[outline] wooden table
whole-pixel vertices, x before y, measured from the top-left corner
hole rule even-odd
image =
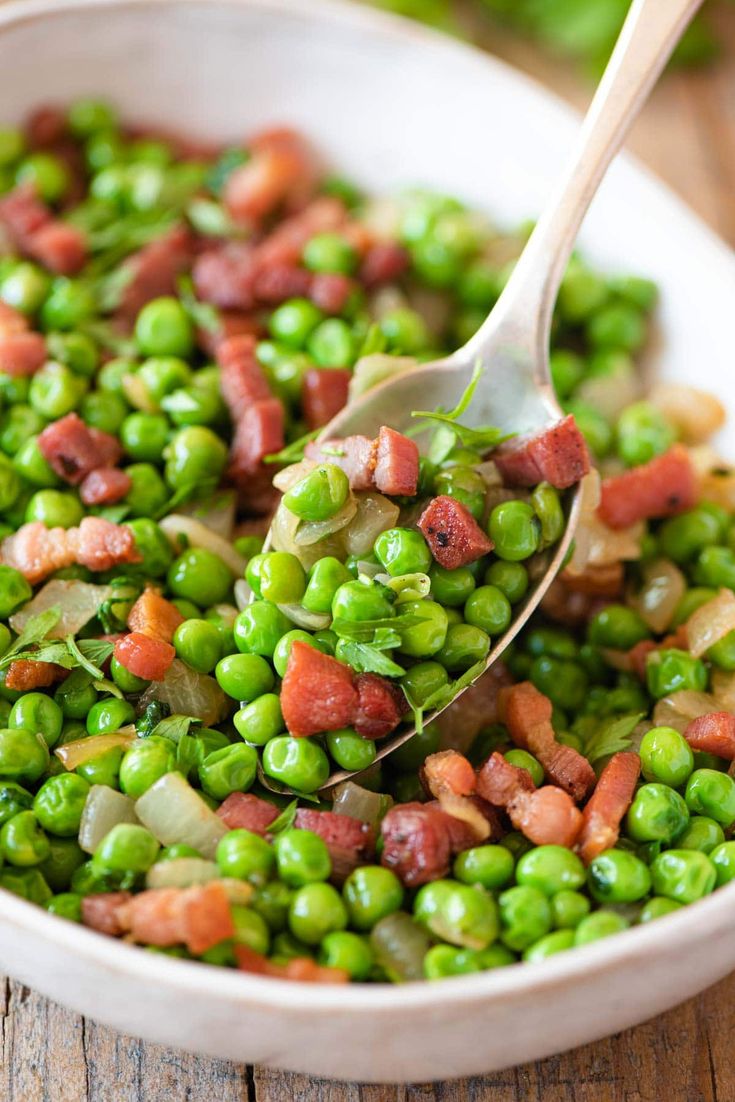
[[[732,1039],[735,1032],[735,975],[692,1001],[645,1025],[564,1055],[483,1077],[453,1082],[400,1087],[341,1084],[197,1057],[124,1037],[59,1007],[17,983],[0,980],[0,1100],[8,1102],[259,1102],[481,1102],[696,1102],[734,1102],[735,1078],[732,1068]],[[629,145],[727,240],[735,245],[735,8],[723,6],[717,18],[728,56],[718,65],[701,73],[672,72],[655,93]],[[566,65],[541,57],[525,44],[483,28],[483,43],[583,108],[590,88]]]

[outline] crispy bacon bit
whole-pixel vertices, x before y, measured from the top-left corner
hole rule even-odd
[[[613,529],[627,528],[641,520],[671,517],[693,507],[699,499],[699,488],[696,473],[686,449],[678,444],[648,463],[625,472],[620,475],[603,480],[601,488],[601,499],[598,512],[603,522]]]
[[[67,136],[67,114],[63,109],[54,105],[48,104],[40,106],[33,111],[25,122],[25,128],[29,144],[34,149],[52,146]]]
[[[684,737],[694,751],[710,753],[730,761],[735,761],[735,715],[728,712],[720,712],[703,715],[693,720],[684,731]]]
[[[469,840],[459,848],[465,848],[489,837],[492,829],[491,822],[483,807],[477,805],[485,803],[474,798],[476,779],[473,767],[463,755],[454,750],[443,750],[427,757],[422,772],[422,781],[429,791],[438,801],[441,810],[467,828]]]
[[[264,836],[279,813],[278,808],[269,802],[250,793],[232,792],[222,803],[217,812],[230,830],[240,828]]]
[[[304,416],[309,430],[320,428],[327,424],[347,403],[349,382],[352,376],[348,369],[332,368],[311,368],[305,373],[302,385],[302,404]]]
[[[253,287],[256,272],[252,246],[245,242],[226,242],[207,249],[196,258],[192,271],[192,276],[197,296],[203,301],[227,310],[251,310],[255,303]]]
[[[440,495],[430,502],[419,518],[418,526],[426,539],[434,559],[445,569],[455,569],[475,561],[493,549],[493,543],[481,529],[467,508],[456,499],[446,495]]]
[[[184,618],[176,607],[152,587],[147,587],[137,599],[128,614],[127,625],[131,632],[136,632],[170,644],[179,625],[184,622]]]
[[[258,316],[246,312],[220,310],[218,314],[218,323],[216,328],[198,328],[196,334],[197,342],[200,349],[209,357],[216,357],[220,344],[232,337],[248,335],[259,338],[265,333]]]
[[[109,570],[116,565],[143,561],[136,548],[132,530],[128,526],[115,524],[101,517],[85,517],[78,528],[68,529],[66,535],[72,559],[94,572]]]
[[[590,470],[590,456],[585,440],[571,414],[556,424],[533,435],[510,440],[495,451],[492,457],[496,463],[506,483],[510,485],[533,486],[544,480],[562,490],[580,481]]]
[[[304,269],[294,265],[276,264],[257,271],[254,278],[253,293],[256,300],[260,303],[271,306],[275,306],[290,298],[307,296],[311,287],[313,277]]]
[[[361,281],[369,288],[376,287],[386,283],[394,282],[407,271],[410,260],[408,252],[403,246],[391,241],[380,241],[370,246],[363,259],[359,273]]]
[[[280,222],[275,229],[256,246],[255,253],[256,265],[261,272],[274,267],[291,268],[300,263],[304,248],[310,239],[317,234],[338,231],[345,222],[346,212],[343,202],[335,197],[321,196],[309,203],[304,209]]]
[[[314,441],[306,445],[305,456],[319,462],[328,462],[339,466],[347,475],[352,489],[356,491],[366,491],[374,488],[375,447],[375,441],[359,434],[342,439],[334,439],[318,443]]]
[[[236,424],[253,404],[271,398],[271,392],[264,372],[255,355],[256,342],[253,336],[246,334],[231,337],[221,342],[217,350],[217,361],[220,366],[220,384],[223,397],[228,407],[232,420]]]
[[[133,896],[117,908],[117,919],[124,932],[129,933],[133,940],[146,944],[163,947],[184,943],[191,952],[198,956],[223,940],[234,937],[235,933],[227,894],[221,882],[212,881],[207,884],[184,889],[172,888],[146,890]]]
[[[284,964],[275,963],[244,944],[237,944],[234,949],[239,969],[248,973],[298,982],[317,983],[349,983],[349,975],[345,970],[332,967],[321,966],[309,957],[291,959]]]
[[[38,436],[38,446],[43,456],[57,474],[71,485],[77,485],[89,474],[98,467],[112,466],[120,458],[121,448],[115,437],[100,430],[91,429],[73,412],[48,425]]]
[[[54,273],[69,276],[79,272],[87,260],[87,240],[82,230],[59,220],[54,220],[41,227],[28,238],[25,248],[26,252]]]
[[[118,641],[114,648],[114,658],[131,673],[146,680],[155,681],[163,680],[175,657],[176,652],[172,645],[159,639],[155,639],[134,630]]]
[[[29,323],[27,318],[17,310],[0,300],[0,338],[4,338],[9,336],[27,332],[29,331]]]
[[[388,735],[398,724],[407,708],[407,703],[401,688],[382,677],[369,673],[358,674],[354,683],[358,694],[357,708],[352,723],[358,734],[367,739],[379,739]]]
[[[132,481],[127,472],[113,467],[108,468],[98,468],[86,475],[81,484],[79,491],[81,500],[86,506],[105,505],[116,503],[126,496],[132,486]]]
[[[582,815],[568,794],[560,788],[550,785],[535,789],[529,773],[524,769],[512,765],[495,751],[478,772],[477,792],[491,804],[505,808],[514,827],[537,845],[554,844],[570,847],[574,844],[582,825]]]
[[[327,845],[332,863],[332,879],[340,885],[357,866],[369,863],[374,854],[375,838],[375,831],[370,825],[355,818],[328,811],[319,811],[308,808],[300,808],[296,813],[294,824],[297,828],[311,831],[319,835]]]
[[[327,314],[334,315],[341,314],[356,289],[356,284],[349,276],[339,273],[328,273],[317,273],[311,276],[307,293],[312,302]]]
[[[405,885],[412,888],[448,875],[452,852],[451,837],[447,822],[448,817],[438,808],[414,802],[395,806],[388,811],[381,824],[383,844],[381,863],[394,871]]]
[[[39,661],[20,659],[11,663],[8,669],[5,680],[5,687],[13,691],[26,692],[49,687],[65,678],[69,671],[54,663]]]
[[[31,522],[24,525],[0,544],[0,557],[4,563],[20,571],[33,586],[55,571],[77,562],[93,571],[102,571],[123,563],[141,562],[141,557],[136,548],[132,530],[124,525],[117,525],[99,517],[85,517],[79,527],[66,530],[59,528],[47,529],[42,522]]]
[[[613,756],[602,771],[594,791],[583,811],[583,823],[577,846],[583,861],[588,864],[600,853],[614,846],[618,840],[620,824],[632,801],[640,771],[640,758],[636,752],[620,752]]]
[[[124,289],[116,315],[124,323],[131,324],[145,305],[154,298],[176,293],[176,279],[191,266],[193,258],[194,241],[187,228],[183,225],[175,226],[165,235],[151,242],[124,261],[123,269],[131,277]]]
[[[133,897],[129,891],[114,892],[89,895],[82,898],[81,907],[82,920],[83,924],[101,933],[114,937],[121,936],[125,931],[118,916],[119,910],[129,903]]]
[[[529,682],[524,682],[502,690],[500,698],[501,713],[514,743],[537,757],[549,778],[578,802],[586,797],[596,783],[594,771],[585,757],[573,748],[557,743],[551,720],[553,708],[551,701],[541,693]]]
[[[313,186],[315,176],[312,156],[302,139],[296,132],[284,130],[267,132],[253,139],[249,145],[254,154],[249,161],[234,170],[227,179],[223,191],[223,200],[232,217],[241,221],[258,223],[282,205],[303,195],[305,191]]]
[[[47,355],[45,338],[40,334],[32,332],[19,332],[0,336],[0,371],[15,377],[27,377],[32,375],[45,363]]]
[[[359,699],[352,670],[348,666],[308,645],[297,641],[292,646],[281,690],[281,704],[284,720],[290,733],[298,737],[308,736],[353,725]]]
[[[398,496],[412,496],[416,494],[419,475],[419,452],[416,443],[408,437],[386,426],[381,426],[377,440],[374,476],[376,489],[384,494]]]
[[[255,403],[248,408],[237,424],[232,443],[228,473],[238,489],[242,502],[253,513],[267,511],[273,500],[272,473],[263,461],[266,456],[277,453],[283,448],[285,440],[285,416],[283,404],[276,398],[272,397]]]
[[[30,236],[51,220],[51,215],[48,209],[37,197],[33,185],[19,185],[0,200],[0,221],[16,245],[21,248]]]

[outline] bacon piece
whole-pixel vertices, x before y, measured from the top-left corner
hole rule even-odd
[[[560,788],[550,785],[536,789],[528,772],[507,762],[498,752],[494,752],[479,770],[477,783],[478,793],[491,804],[505,808],[514,827],[537,845],[554,844],[570,847],[575,841],[581,828],[582,815],[568,794]]]
[[[38,446],[43,456],[57,474],[71,485],[77,485],[96,468],[115,465],[121,454],[121,448],[115,437],[98,429],[91,429],[73,412],[48,425],[38,436]]]
[[[208,357],[215,357],[220,344],[232,337],[249,335],[258,338],[262,337],[264,333],[264,328],[257,315],[240,311],[231,311],[219,310],[218,315],[218,323],[216,329],[204,328],[197,329],[196,336],[198,346]]]
[[[311,238],[318,234],[337,231],[345,224],[346,210],[342,201],[336,197],[320,196],[311,201],[303,210],[283,220],[256,246],[255,254],[258,270],[264,271],[274,267],[291,268],[301,263],[304,248]]]
[[[37,196],[33,186],[26,184],[18,186],[0,200],[0,221],[16,245],[22,248],[29,237],[52,220],[51,212]]]
[[[279,305],[289,298],[304,297],[309,293],[313,280],[311,274],[304,269],[294,265],[280,264],[275,264],[258,270],[254,278],[253,292],[255,299],[260,303],[271,306]]]
[[[704,715],[694,719],[687,727],[684,732],[684,737],[694,751],[709,753],[731,761],[735,761],[735,715],[728,712],[718,712]]]
[[[386,426],[382,426],[378,433],[374,476],[376,488],[384,494],[399,496],[412,496],[416,494],[419,475],[419,452],[416,443],[408,437]]]
[[[370,825],[355,818],[330,811],[319,811],[308,808],[300,808],[296,813],[294,824],[297,828],[311,831],[320,836],[327,846],[332,862],[332,879],[340,885],[356,867],[369,863],[374,856],[375,838],[375,831]]]
[[[444,568],[451,569],[467,565],[491,551],[494,545],[477,523],[467,508],[456,499],[446,495],[440,495],[430,501],[418,520],[418,527],[422,532],[428,544],[434,559]]]
[[[379,675],[368,673],[361,673],[355,679],[355,685],[358,695],[357,707],[352,723],[358,734],[367,739],[379,739],[388,735],[398,724],[407,708],[407,703],[401,688]]]
[[[245,829],[264,837],[270,826],[279,814],[278,808],[269,802],[250,793],[232,792],[223,802],[216,813],[220,816],[230,830],[235,829]]]
[[[17,310],[0,300],[0,338],[16,335],[20,333],[25,333],[29,331],[29,324],[27,318]]]
[[[21,332],[0,337],[0,371],[15,377],[27,377],[32,375],[45,363],[47,356],[45,339],[41,334],[33,332]]]
[[[491,833],[491,819],[485,811],[489,806],[483,801],[473,799],[476,785],[475,771],[466,757],[452,749],[438,752],[428,757],[421,772],[422,783],[437,800],[440,808],[456,822],[461,822],[466,829],[469,840],[459,839],[459,850],[487,839]],[[458,841],[455,837],[451,848],[456,849]]]
[[[239,969],[247,973],[299,982],[318,983],[349,983],[349,974],[343,969],[321,966],[309,957],[296,957],[283,964],[275,963],[244,944],[236,944],[234,950]]]
[[[327,314],[334,315],[340,314],[345,308],[350,298],[357,289],[357,284],[349,276],[339,273],[325,273],[315,273],[310,280],[307,293],[312,302]]]
[[[131,901],[133,895],[128,891],[113,892],[89,895],[82,898],[81,905],[81,912],[83,924],[101,933],[115,937],[120,936],[125,932],[118,915],[119,910]]]
[[[450,831],[447,824],[448,817],[438,808],[416,802],[393,806],[382,820],[381,829],[383,844],[381,864],[393,870],[407,887],[413,888],[448,875],[452,850]]]
[[[612,757],[601,773],[594,791],[583,811],[583,823],[577,846],[581,858],[587,864],[605,850],[613,847],[618,840],[620,824],[633,799],[636,785],[640,772],[640,758],[636,752],[619,752]]]
[[[177,628],[184,622],[184,618],[176,607],[152,587],[147,587],[137,599],[128,614],[127,625],[131,632],[138,632],[151,638],[170,643]]]
[[[86,475],[81,484],[79,491],[81,500],[86,506],[105,505],[116,503],[125,497],[132,487],[132,481],[127,472],[113,467],[100,467]]]
[[[78,528],[68,529],[66,534],[69,547],[74,560],[94,572],[109,570],[119,564],[141,562],[142,558],[136,548],[132,530],[124,525],[115,524],[101,517],[85,517]]]
[[[301,137],[294,132],[283,129],[262,134],[252,140],[250,146],[253,156],[229,175],[223,188],[223,201],[232,217],[241,221],[258,223],[282,205],[303,195],[314,184],[314,170],[312,157]]]
[[[93,571],[102,571],[123,563],[140,562],[142,558],[136,549],[132,530],[122,525],[117,525],[98,517],[85,517],[79,527],[66,530],[59,528],[47,529],[43,523],[38,521],[25,524],[15,533],[4,540],[0,546],[0,556],[3,562],[19,570],[33,586],[55,571],[77,562]]]
[[[243,502],[254,512],[266,511],[273,500],[272,473],[263,462],[265,456],[280,451],[284,445],[285,412],[282,404],[277,398],[269,398],[252,404],[237,424],[232,444],[228,472],[239,491]]]
[[[302,409],[309,430],[320,428],[327,424],[347,403],[349,384],[352,374],[348,369],[332,368],[311,368],[305,373],[302,385]]]
[[[116,317],[128,324],[133,322],[144,305],[155,298],[176,293],[176,279],[190,267],[193,259],[193,239],[186,226],[174,226],[167,234],[153,241],[125,260],[123,268],[131,277],[124,289]]]
[[[507,485],[533,486],[545,480],[557,488],[564,489],[578,482],[590,469],[590,457],[586,442],[573,416],[569,415],[551,427],[529,436],[520,437],[506,442],[493,453],[492,457]]]
[[[220,367],[220,384],[222,395],[228,407],[233,423],[237,424],[245,415],[250,406],[257,402],[270,399],[272,395],[264,372],[255,355],[256,341],[254,337],[247,334],[228,338],[220,343],[217,349],[217,361]]]
[[[70,276],[79,272],[86,262],[88,253],[87,238],[81,229],[58,220],[53,220],[35,231],[28,239],[25,245],[25,251],[54,273]]]
[[[136,676],[152,681],[159,681],[163,680],[175,657],[175,650],[172,645],[162,640],[153,638],[140,632],[134,631],[117,641],[114,648],[114,656],[119,663]]]
[[[192,271],[193,282],[198,298],[226,310],[251,310],[255,304],[254,283],[257,272],[252,245],[244,242],[226,242],[203,251],[195,260]]]
[[[222,882],[212,881],[206,884],[183,889],[174,888],[150,889],[133,896],[117,908],[117,918],[124,931],[129,932],[133,940],[146,944],[164,947],[183,943],[195,955],[201,954],[220,942],[235,935],[228,896]]]
[[[298,641],[293,644],[281,688],[281,704],[284,720],[290,733],[296,737],[308,736],[352,725],[357,711],[359,698],[351,669],[331,656],[323,654],[307,644]]]
[[[537,756],[549,778],[578,802],[586,797],[595,785],[596,778],[593,769],[585,757],[573,748],[557,743],[551,720],[553,708],[551,701],[529,682],[523,682],[502,690],[500,697],[501,712],[514,744]]]
[[[65,678],[69,671],[59,665],[42,661],[19,659],[11,663],[8,669],[5,680],[5,687],[14,691],[25,692],[49,687]]]
[[[29,144],[33,148],[46,148],[55,144],[65,137],[67,133],[67,116],[65,111],[56,105],[46,104],[34,109],[25,122],[25,130]]]
[[[342,439],[335,439],[322,442],[313,441],[307,444],[305,451],[306,456],[318,462],[328,462],[338,466],[347,474],[352,490],[361,491],[374,489],[374,475],[376,442],[360,434]]]
[[[627,528],[641,520],[667,518],[692,508],[700,498],[697,476],[687,450],[677,443],[665,453],[645,464],[627,471],[620,475],[603,480],[598,514],[605,524],[614,529]]]
[[[410,259],[408,252],[404,247],[393,241],[382,241],[375,243],[369,247],[362,261],[359,272],[360,281],[369,289],[388,283],[394,282],[408,270]]]

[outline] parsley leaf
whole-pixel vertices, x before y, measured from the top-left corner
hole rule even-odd
[[[304,451],[306,444],[317,438],[322,429],[317,428],[293,441],[287,445],[277,453],[272,453],[265,456],[263,461],[267,463],[288,465],[298,462],[304,458]]]
[[[136,726],[138,737],[144,738],[151,735],[162,720],[170,714],[170,708],[168,704],[162,701],[154,700],[148,704],[143,713],[136,721]]]
[[[113,646],[109,641],[89,639],[77,642],[73,635],[68,635],[65,640],[68,651],[76,665],[86,670],[94,680],[104,680],[104,673],[100,666],[109,658],[113,651]]]
[[[331,628],[339,637],[372,644],[375,633],[379,630],[386,629],[400,632],[401,628],[413,627],[425,622],[422,617],[409,613],[404,613],[391,618],[385,618],[361,621],[352,621],[341,618],[335,619],[332,623]]]
[[[346,641],[341,644],[341,656],[356,672],[367,672],[374,673],[389,677],[399,677],[405,673],[405,669],[392,660],[388,655],[371,644],[352,641]]]
[[[384,334],[378,323],[372,323],[368,328],[357,355],[356,360],[369,355],[385,353],[387,348],[387,339]]]
[[[635,728],[644,717],[646,713],[637,713],[612,718],[602,722],[584,747],[584,753],[588,760],[592,764],[615,753],[626,750],[631,744],[631,736]]]
[[[201,722],[199,719],[181,714],[173,714],[161,719],[150,733],[157,736],[165,737],[177,743],[183,738],[187,736],[192,725],[200,726]]]
[[[268,834],[273,835],[279,834],[291,828],[293,825],[298,808],[298,800],[293,800],[284,808],[273,822],[267,828]]]
[[[407,700],[412,711],[416,732],[420,734],[424,728],[423,720],[426,713],[442,710],[464,689],[470,685],[485,670],[486,660],[482,659],[473,665],[460,676],[448,685],[442,687],[434,692],[420,705],[413,700],[408,692],[404,689]]]
[[[495,426],[482,426],[477,428],[461,425],[458,419],[468,410],[483,371],[482,365],[478,362],[475,366],[471,379],[453,410],[445,411],[440,408],[434,411],[412,411],[412,417],[438,424],[439,428],[429,449],[428,458],[435,463],[440,463],[458,442],[465,446],[482,452],[491,450],[515,434],[506,432]]]
[[[8,660],[14,655],[26,650],[33,645],[42,641],[61,619],[61,610],[59,606],[52,606],[30,619],[5,656],[0,664],[3,667],[10,664]]]

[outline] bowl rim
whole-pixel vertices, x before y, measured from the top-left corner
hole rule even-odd
[[[256,1003],[271,1010],[292,1010],[301,1001],[308,1004],[310,1013],[392,1015],[401,1010],[452,1005],[458,1009],[536,990],[557,988],[616,969],[623,961],[644,964],[653,956],[685,949],[693,938],[701,939],[703,927],[710,938],[731,931],[735,883],[717,889],[713,894],[649,924],[630,928],[614,936],[548,958],[540,968],[514,965],[433,983],[321,985],[300,986],[292,981],[262,977],[218,967],[144,952],[141,947],[108,938],[70,921],[64,921],[36,905],[5,891],[0,892],[0,921],[101,969],[145,984],[177,989],[182,997],[198,995],[205,989],[210,997],[245,1007]],[[247,8],[280,12],[318,23],[339,21],[347,27],[380,31],[420,47],[426,45],[459,55],[465,62],[505,71],[514,80],[541,94],[567,119],[579,118],[578,112],[539,82],[505,62],[473,46],[391,14],[337,0],[313,0],[306,10],[302,0],[12,0],[0,7],[0,33],[50,17],[116,8],[201,7]],[[637,176],[665,193],[667,200],[679,207],[735,275],[735,256],[723,240],[648,168],[624,151],[618,159],[635,169]]]

